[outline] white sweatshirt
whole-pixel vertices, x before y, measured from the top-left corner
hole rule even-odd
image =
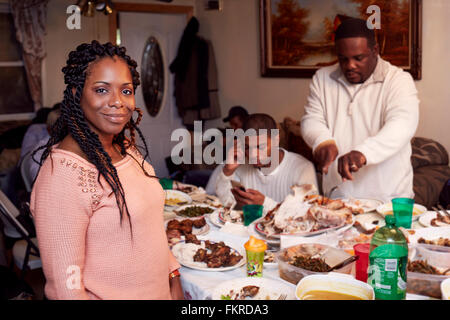
[[[339,155],[330,167],[328,174],[323,176],[323,190],[326,195],[331,188],[342,183],[342,179],[337,170],[337,165],[339,157],[353,150],[363,152],[368,164],[352,175],[354,180],[345,182],[333,193],[333,197],[376,198],[387,202],[394,197],[413,197],[413,172],[410,159],[411,153],[410,141],[416,130],[419,118],[418,111],[419,102],[414,82],[410,74],[378,57],[377,65],[371,76],[361,85],[352,85],[345,78],[338,64],[319,69],[313,77],[301,126],[302,135],[306,142],[315,150],[320,143],[329,140],[334,140],[338,146]]]
[[[216,189],[216,193],[223,204],[234,202],[234,197],[231,191],[231,180],[238,180],[247,189],[253,189],[258,191],[265,195],[264,205],[264,213],[268,212],[286,197],[291,191],[290,187],[297,184],[313,184],[317,187],[317,179],[315,169],[313,164],[305,158],[300,155],[282,149],[284,153],[284,157],[279,165],[271,172],[265,175],[262,171],[250,165],[240,165],[231,176],[227,176],[222,172],[218,175]]]

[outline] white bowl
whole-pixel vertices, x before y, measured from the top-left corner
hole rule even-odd
[[[375,296],[373,288],[367,283],[357,280],[350,275],[331,272],[324,275],[310,275],[303,278],[297,285],[295,294],[298,300],[305,300],[305,298],[309,292],[318,290],[323,291],[339,293],[355,296],[362,300],[374,300]]]
[[[413,207],[413,212],[412,221],[417,221],[421,215],[427,212],[427,208],[425,206],[418,204],[415,203]],[[376,211],[384,217],[388,214],[393,214],[392,202],[391,202],[383,204],[377,207]]]

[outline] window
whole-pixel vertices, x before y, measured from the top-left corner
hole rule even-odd
[[[28,87],[26,74],[21,52],[22,52],[20,43],[16,40],[13,16],[9,11],[9,5],[2,4],[0,7],[0,95],[0,119],[3,120],[11,119],[12,115],[13,119],[22,118],[17,114],[29,114],[24,116],[29,119],[34,111],[33,102]]]

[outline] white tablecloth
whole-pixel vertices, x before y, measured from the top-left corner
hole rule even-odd
[[[186,299],[193,300],[203,300],[210,299],[214,288],[222,282],[232,279],[246,277],[246,272],[245,265],[232,270],[220,272],[202,271],[185,267],[181,267],[180,272],[183,289]],[[212,241],[223,241],[228,245],[238,250],[241,250],[245,257],[244,243],[248,240],[250,235],[244,236],[221,231],[221,229],[210,222],[208,218],[206,220],[210,227],[210,232],[203,236],[198,236],[199,239],[206,238]],[[280,278],[278,268],[272,266],[263,268],[263,277],[278,280],[292,286],[294,291],[296,286]],[[427,297],[407,294],[407,300],[430,299]],[[171,212],[165,212],[165,220],[170,219],[176,216]],[[422,227],[417,223],[413,223],[413,229]],[[232,230],[226,228],[232,232]]]

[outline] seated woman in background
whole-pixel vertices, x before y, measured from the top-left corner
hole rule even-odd
[[[125,48],[107,43],[103,45],[93,40],[91,44],[82,44],[69,54],[67,64],[63,69],[66,87],[59,117],[41,158],[41,166],[31,196],[31,209],[35,221],[43,268],[46,279],[45,294],[48,299],[182,299],[183,295],[178,270],[180,266],[169,249],[163,223],[164,193],[151,165],[144,160],[148,154],[146,143],[137,125],[142,117],[142,113],[135,105],[135,91],[140,82],[136,62],[127,55]],[[145,156],[136,147],[135,137],[136,130],[145,146]],[[131,117],[134,111],[138,113],[137,121]]]

